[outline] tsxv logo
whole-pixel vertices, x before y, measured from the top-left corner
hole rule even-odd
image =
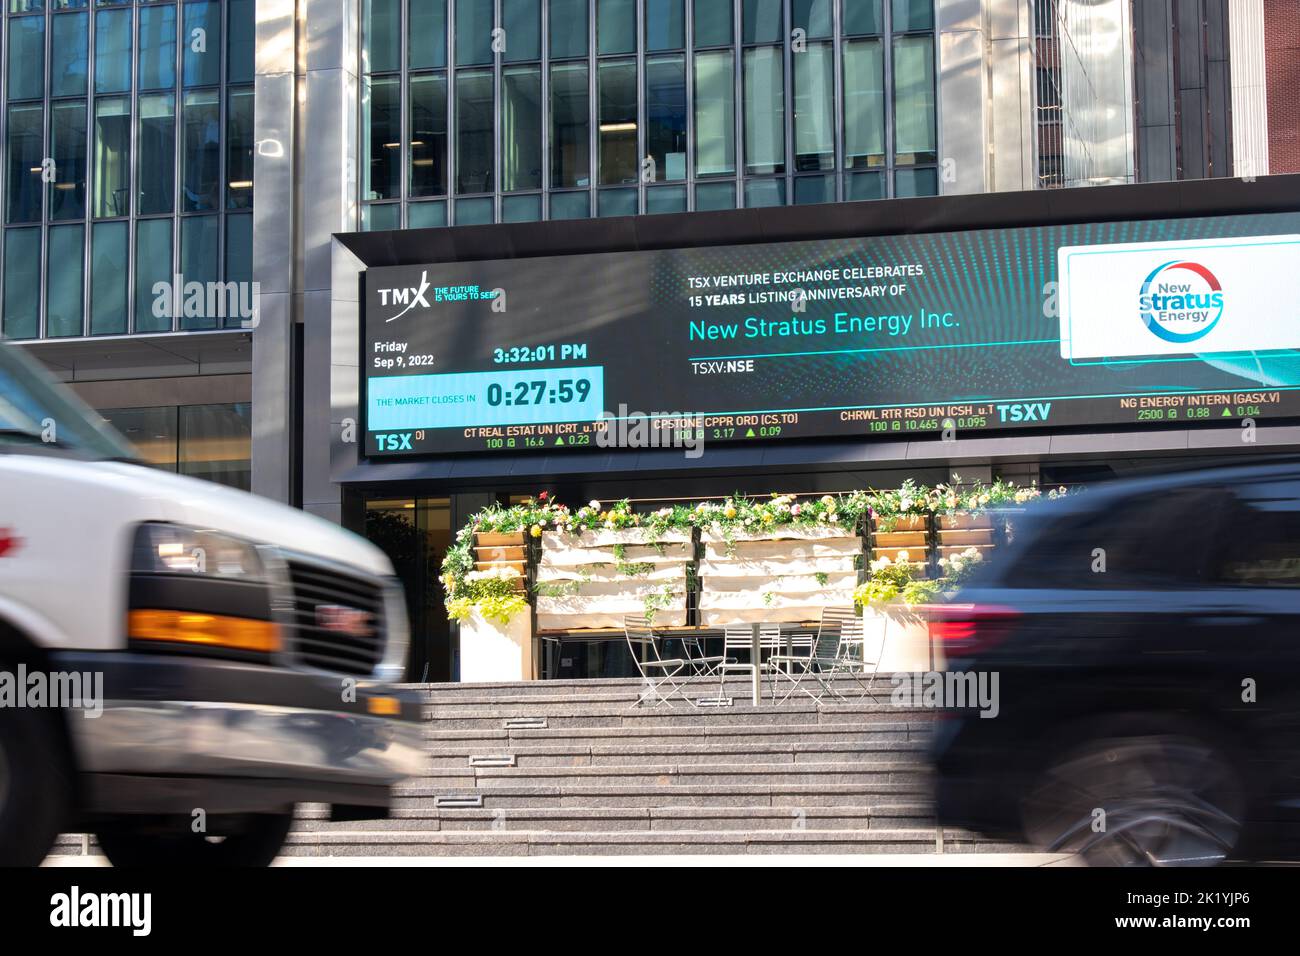
[[[430,284],[427,278],[427,271],[422,271],[420,283],[417,287],[383,288],[377,290],[380,300],[380,304],[385,307],[402,307],[400,311],[385,321],[390,322],[400,318],[417,305],[427,309],[431,306],[425,296],[430,288]]]
[[[1142,321],[1153,334],[1167,342],[1184,343],[1200,340],[1212,330],[1222,317],[1224,309],[1224,293],[1216,276],[1206,266],[1190,261],[1171,261],[1160,265],[1147,276],[1139,292],[1139,310]]]

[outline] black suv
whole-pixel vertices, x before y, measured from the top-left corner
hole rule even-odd
[[[1226,858],[1295,859],[1300,775],[1300,463],[1223,469],[1118,482],[1007,515],[1011,539],[931,621],[932,639],[946,650],[949,685],[981,676],[997,690],[996,708],[957,709],[949,698],[933,744],[939,823],[1080,854],[1091,864],[1214,864]]]

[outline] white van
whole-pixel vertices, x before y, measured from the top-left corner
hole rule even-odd
[[[392,785],[422,767],[419,696],[381,683],[401,678],[409,637],[402,593],[386,555],[365,540],[323,520],[241,491],[144,467],[112,429],[14,346],[0,343],[0,865],[37,865],[61,831],[93,832],[113,864],[265,865],[283,846],[296,802],[329,803],[334,820],[385,817]]]

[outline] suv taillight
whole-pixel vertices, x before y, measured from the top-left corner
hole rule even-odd
[[[986,605],[959,604],[930,607],[929,628],[931,640],[940,647],[948,658],[973,656],[989,649],[1005,640],[1021,613],[1012,608]]]

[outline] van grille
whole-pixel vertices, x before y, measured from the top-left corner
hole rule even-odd
[[[293,658],[297,663],[322,670],[360,676],[369,676],[381,661],[384,653],[386,632],[383,610],[383,592],[380,585],[368,579],[339,572],[311,564],[290,560],[288,565],[293,597],[293,617],[292,640]]]

